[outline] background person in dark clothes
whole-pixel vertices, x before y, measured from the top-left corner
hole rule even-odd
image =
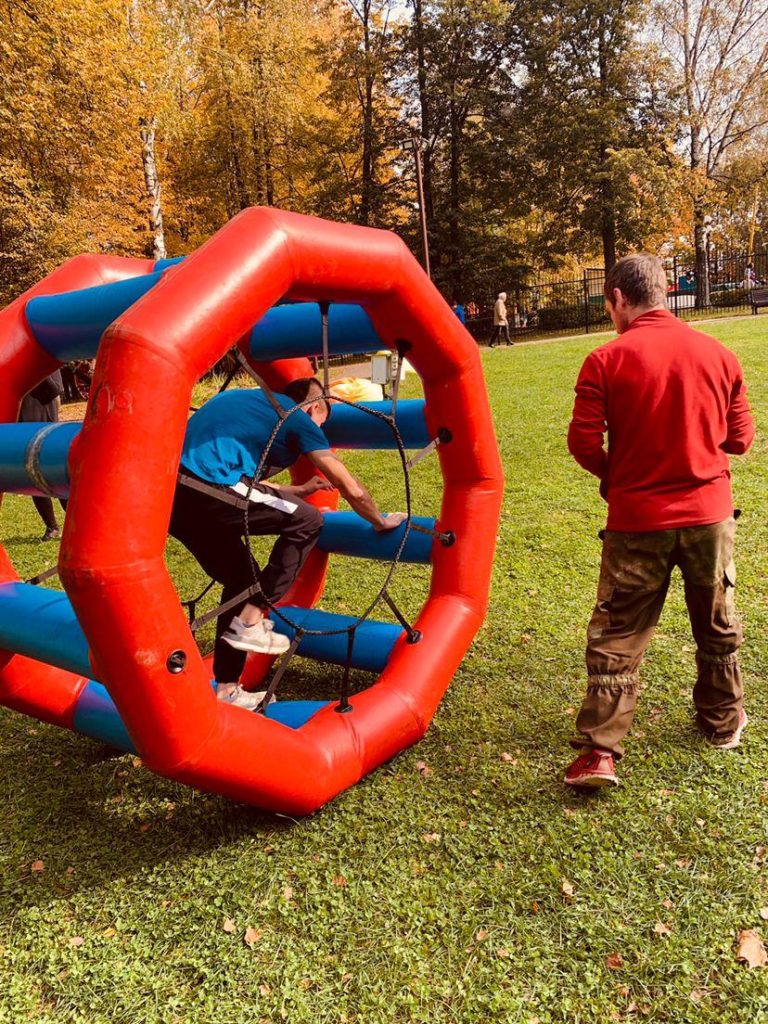
[[[22,399],[19,422],[58,422],[60,401],[63,391],[61,372],[57,370]],[[52,500],[48,497],[34,496],[32,500],[45,526],[43,540],[53,540],[61,538]],[[60,500],[62,508],[66,510],[66,501]]]
[[[683,575],[686,605],[696,646],[697,677],[693,692],[698,727],[713,746],[724,751],[738,746],[746,723],[738,655],[743,636],[734,601],[735,567],[733,559],[735,522],[728,455],[744,454],[753,442],[754,428],[741,367],[735,355],[714,339],[677,320],[666,308],[667,281],[661,260],[642,253],[620,260],[608,273],[605,283],[606,308],[620,336],[589,354],[580,372],[568,440],[569,450],[579,464],[600,479],[600,494],[609,502],[597,599],[587,633],[588,691],[575,725],[579,734],[571,744],[584,752],[566,770],[565,784],[593,787],[617,783],[613,760],[623,755],[622,741],[631,728],[637,698],[640,665],[659,618],[675,565]]]

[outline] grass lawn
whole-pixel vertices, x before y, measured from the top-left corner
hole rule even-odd
[[[742,749],[724,755],[702,744],[692,721],[693,650],[679,586],[674,586],[644,671],[645,690],[617,790],[586,798],[563,790],[560,773],[571,756],[567,742],[584,685],[583,641],[596,583],[603,512],[594,482],[569,459],[564,442],[576,373],[594,338],[483,352],[507,481],[490,612],[425,740],[312,817],[295,824],[160,780],[129,756],[108,760],[96,744],[0,709],[0,1021],[150,1024],[324,1024],[328,1022],[455,1024],[604,1024],[611,1021],[768,1023],[768,973],[736,962],[735,941],[740,929],[768,930],[759,910],[768,906],[768,756],[767,527],[763,501],[768,487],[768,321],[765,317],[706,325],[742,358],[761,432],[752,453],[733,467],[738,504],[743,509],[738,550],[739,599],[747,634],[743,658],[751,723]],[[42,530],[27,499],[9,497],[3,505],[0,535],[23,576],[49,565],[55,546],[36,541]],[[373,589],[384,567],[349,561],[335,563],[323,607],[355,610]],[[402,492],[396,455],[351,455],[349,462],[394,509]],[[436,510],[440,485],[433,460],[414,471],[415,512]],[[403,567],[393,592],[411,612],[418,608],[428,579],[424,567]],[[310,668],[287,681],[286,693],[335,694],[340,676]],[[203,578],[174,545],[168,558],[183,594],[192,594]],[[243,940],[247,927],[259,932],[251,947]]]

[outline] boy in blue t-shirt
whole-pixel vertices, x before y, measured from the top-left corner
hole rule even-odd
[[[278,424],[278,415],[265,391],[239,388],[215,396],[190,418],[186,433],[179,474],[248,499],[248,531],[250,535],[278,535],[266,566],[258,571],[261,594],[235,608],[228,626],[224,615],[218,618],[213,667],[219,698],[250,709],[257,708],[263,695],[246,692],[238,685],[248,651],[277,655],[289,649],[289,639],[273,632],[267,609],[288,591],[320,533],[323,515],[304,499],[316,491],[337,489],[356,512],[380,531],[394,529],[406,519],[402,512],[383,516],[363,484],[355,478],[331,450],[322,428],[331,410],[315,377],[294,381],[273,398],[286,410],[315,398],[286,417],[271,446],[259,483],[251,484],[270,439]],[[185,545],[208,575],[222,584],[222,604],[234,598],[253,584],[252,556],[245,538],[244,511],[235,505],[182,483],[176,489],[169,533]],[[301,455],[306,455],[321,473],[302,485],[275,486],[266,479],[293,464]]]

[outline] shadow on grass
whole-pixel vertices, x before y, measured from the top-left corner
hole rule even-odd
[[[0,901],[10,901],[17,909],[82,890],[97,888],[118,879],[125,881],[163,865],[219,853],[239,843],[265,843],[302,826],[302,822],[195,790],[149,772],[137,758],[78,735],[6,711],[9,717],[0,759],[0,864],[6,863]],[[319,666],[300,666],[297,661],[280,689],[282,698],[337,700],[342,669],[321,671]],[[349,680],[354,693],[371,684],[371,675],[355,671]],[[31,862],[40,859],[45,862],[45,872],[31,885]]]

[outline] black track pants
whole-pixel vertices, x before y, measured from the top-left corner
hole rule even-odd
[[[208,575],[223,585],[222,604],[227,602],[252,585],[254,580],[253,561],[245,537],[244,509],[179,484],[176,490],[169,532],[187,548]],[[276,535],[277,539],[265,568],[256,570],[262,591],[267,600],[274,603],[288,591],[317,539],[322,525],[322,515],[314,506],[278,488],[257,484],[252,490],[248,514],[249,534],[254,535]],[[218,618],[213,668],[215,678],[219,683],[237,682],[243,670],[247,654],[233,648],[220,639],[231,620],[245,606],[243,602]],[[222,492],[232,494],[229,488],[221,487]],[[251,601],[260,604],[256,595]]]

